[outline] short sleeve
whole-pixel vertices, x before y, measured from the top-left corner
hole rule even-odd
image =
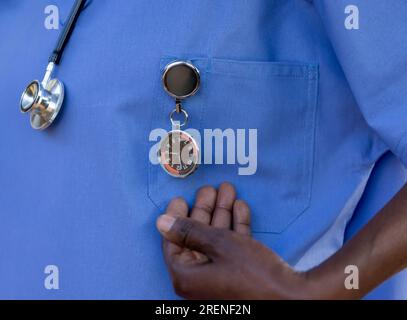
[[[322,20],[329,38],[363,115],[369,125],[401,160],[407,168],[407,25],[407,0],[313,0],[314,4]]]

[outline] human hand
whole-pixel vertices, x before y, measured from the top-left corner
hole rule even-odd
[[[305,286],[306,279],[305,274],[296,272],[271,250],[252,238],[250,234],[250,211],[248,205],[244,202],[236,199],[236,194],[232,185],[224,182],[217,191],[211,187],[204,187],[198,191],[195,204],[189,215],[187,203],[181,198],[173,199],[168,206],[166,213],[157,219],[157,226],[164,238],[163,250],[165,259],[177,294],[183,297],[191,299],[283,299],[302,298],[301,294]]]

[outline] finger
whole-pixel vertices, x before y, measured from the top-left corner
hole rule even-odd
[[[240,200],[236,200],[234,203],[233,208],[233,230],[238,233],[244,235],[250,236],[251,234],[251,219],[250,210],[248,206],[244,201]]]
[[[210,224],[212,218],[212,214],[215,207],[217,193],[216,189],[210,186],[205,186],[200,189],[197,193],[195,203],[192,209],[191,214],[191,218],[202,223],[206,224]]]
[[[215,208],[212,219],[211,225],[215,227],[220,228],[230,229],[232,221],[232,214],[233,204],[235,200],[236,194],[234,187],[229,183],[222,183],[218,190],[218,193]]]
[[[201,188],[197,193],[195,202],[193,207],[191,211],[190,217],[195,220],[208,225],[210,224],[212,218],[212,214],[215,206],[216,201],[217,193],[216,189],[211,186],[205,186]],[[192,251],[193,254],[196,260],[202,263],[209,260],[206,256],[196,251]]]
[[[174,217],[187,217],[188,215],[188,206],[186,202],[183,198],[177,197],[179,198],[174,198],[168,205],[165,214],[167,214]]]
[[[202,253],[210,257],[215,257],[217,254],[219,246],[224,244],[226,237],[226,232],[206,225],[189,218],[177,218],[167,215],[161,215],[157,221],[157,227],[165,239],[182,247],[185,247]]]
[[[163,239],[162,243],[162,247],[163,251],[164,259],[167,263],[167,264],[171,262],[172,261],[174,257],[179,255],[183,252],[183,248],[180,246],[169,241],[165,239]]]
[[[181,198],[174,198],[168,205],[165,214],[166,214],[173,217],[187,217],[188,215],[188,206],[185,200]],[[172,256],[178,254],[182,252],[183,248],[179,246],[164,239],[163,243],[163,247],[164,257],[166,261]]]
[[[207,257],[198,252],[191,251],[180,246],[176,244],[172,243],[165,239],[164,238],[163,245],[164,257],[167,263],[176,255],[181,255],[177,259],[181,260],[185,263],[189,261],[193,261],[197,262],[202,263],[208,260]],[[166,214],[175,217],[188,217],[188,206],[184,199],[180,198],[174,198],[167,207]]]

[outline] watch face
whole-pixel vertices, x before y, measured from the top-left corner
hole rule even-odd
[[[197,144],[191,135],[186,132],[179,130],[175,130],[168,133],[166,137],[162,140],[158,154],[160,164],[167,173],[173,177],[182,178],[186,177],[194,172],[198,168],[199,154],[199,149]]]

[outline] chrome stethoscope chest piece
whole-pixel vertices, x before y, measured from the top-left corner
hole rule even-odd
[[[43,130],[49,127],[56,118],[60,111],[64,100],[64,86],[62,82],[52,77],[55,66],[59,64],[65,47],[73,31],[76,22],[82,9],[84,8],[86,0],[76,0],[73,6],[67,22],[62,33],[61,33],[56,46],[51,55],[49,61],[44,78],[41,82],[34,80],[27,86],[22,95],[19,104],[21,112],[26,113],[30,112],[30,120],[32,128],[39,130]]]
[[[30,120],[32,128],[39,130],[43,130],[49,127],[56,118],[62,106],[64,99],[64,86],[62,82],[57,79],[52,79],[42,83],[36,80],[30,83],[22,94],[20,101],[20,109],[23,113],[30,112]]]

